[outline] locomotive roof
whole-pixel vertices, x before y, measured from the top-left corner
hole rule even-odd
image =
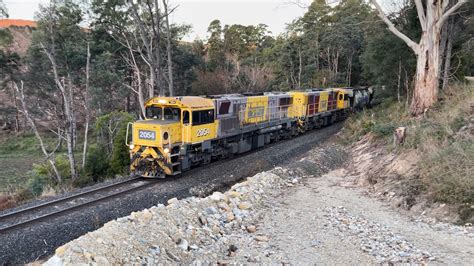
[[[188,96],[166,97],[155,97],[148,100],[145,104],[147,106],[154,104],[167,105],[180,107],[197,108],[195,109],[206,108],[214,108],[214,100],[219,99],[226,99],[230,100],[243,98],[265,96],[291,96],[292,93],[315,93],[323,91],[330,91],[339,90],[344,91],[347,93],[352,94],[353,88],[349,87],[344,88],[315,88],[303,90],[296,90],[285,92],[279,91],[254,93],[232,94],[209,95],[201,96]]]
[[[193,108],[214,108],[213,101],[209,99],[203,97],[195,96],[183,96],[179,97],[155,97],[148,100],[144,105],[149,106],[153,104],[168,105],[173,106]]]

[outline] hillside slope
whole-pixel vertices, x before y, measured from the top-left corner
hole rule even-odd
[[[0,19],[0,29],[2,32],[2,37],[6,38],[0,42],[0,48],[6,52],[12,53],[16,53],[23,57],[26,53],[31,43],[32,32],[37,25],[35,21],[28,20],[10,19]]]
[[[455,223],[474,223],[474,85],[472,84],[456,85],[443,92],[443,99],[423,117],[412,118],[407,112],[404,103],[388,102],[350,118],[346,123],[340,139],[351,144],[352,166],[351,173],[355,178],[354,182],[369,189],[374,195],[388,201],[394,206],[420,214],[427,214],[438,219]],[[403,144],[395,146],[393,138],[394,128],[405,127],[407,133]]]

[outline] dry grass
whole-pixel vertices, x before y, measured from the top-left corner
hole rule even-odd
[[[57,194],[57,192],[55,188],[49,185],[46,185],[43,189],[42,193],[41,193],[40,197],[49,197],[56,196]]]

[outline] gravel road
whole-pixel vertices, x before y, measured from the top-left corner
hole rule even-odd
[[[59,217],[52,221],[43,222],[33,227],[24,228],[7,235],[0,235],[0,242],[3,246],[0,250],[0,264],[17,264],[30,262],[51,255],[56,248],[69,241],[100,227],[106,222],[129,214],[134,211],[141,210],[164,202],[173,197],[181,198],[193,195],[199,196],[206,195],[216,190],[222,191],[241,179],[272,168],[278,165],[294,162],[300,159],[307,151],[323,142],[329,137],[338,132],[343,124],[338,124],[311,132],[293,139],[280,142],[265,148],[234,159],[214,163],[205,167],[197,168],[178,177],[168,178],[160,182],[155,186],[134,193],[122,198],[109,201],[88,209],[70,213],[64,217]]]
[[[346,172],[337,170],[317,178],[308,178],[295,188],[284,190],[271,205],[257,225],[259,233],[273,237],[268,245],[251,247],[257,261],[269,261],[266,258],[258,255],[272,253],[272,257],[280,257],[282,262],[298,262],[304,264],[363,264],[386,263],[439,263],[451,265],[474,265],[474,230],[470,227],[457,226],[441,223],[428,224],[400,213],[385,203],[367,195],[363,188],[342,186],[347,176]]]

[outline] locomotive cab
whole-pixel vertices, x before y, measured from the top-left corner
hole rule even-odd
[[[216,138],[216,128],[212,101],[197,97],[160,97],[148,100],[145,105],[146,119],[129,124],[127,130],[127,141],[129,138],[128,134],[131,133],[131,142],[127,144],[130,150],[131,162],[130,170],[132,175],[147,177],[163,177],[166,175],[175,175],[180,173],[180,153],[186,145],[211,139]]]

